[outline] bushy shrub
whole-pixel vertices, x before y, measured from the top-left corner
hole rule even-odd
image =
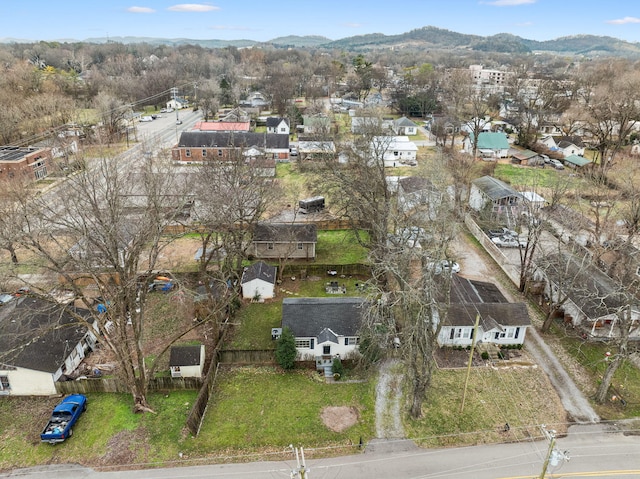
[[[487,351],[483,351],[481,354],[481,358],[484,360],[488,360],[489,358],[489,353]]]
[[[334,378],[338,379],[344,375],[344,367],[340,358],[338,357],[337,357],[333,359],[332,367],[332,371],[334,375]]]
[[[295,360],[297,353],[295,342],[295,337],[289,328],[284,328],[282,334],[277,342],[275,355],[277,363],[284,369],[289,370],[294,368],[295,364]]]

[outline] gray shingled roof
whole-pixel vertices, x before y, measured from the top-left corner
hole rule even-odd
[[[450,295],[450,303],[508,303],[508,301],[500,291],[496,285],[492,283],[472,280],[456,275],[452,275]]]
[[[266,126],[269,127],[276,127],[284,120],[288,126],[290,121],[286,118],[280,117],[268,117],[266,120]]]
[[[526,307],[525,303],[451,303],[448,310],[444,325],[465,327],[470,326],[474,326],[475,322],[476,314],[480,314],[482,327],[485,331],[493,329],[498,326],[530,326],[531,322]]]
[[[253,240],[256,242],[289,242],[293,241],[302,242],[317,242],[317,228],[315,224],[298,224],[276,223],[260,223],[255,226]]]
[[[247,283],[255,279],[260,279],[271,284],[275,284],[276,280],[276,273],[277,269],[275,266],[271,266],[261,261],[259,261],[244,269],[241,281],[241,285]]]
[[[195,366],[200,364],[201,345],[194,345],[192,346],[172,346],[170,352],[169,367],[191,366]]]
[[[357,336],[361,322],[363,298],[355,297],[329,297],[327,298],[284,298],[282,309],[282,327],[290,328],[295,337],[319,337],[322,333],[324,338],[330,338],[331,335],[327,329],[336,335],[347,336]]]
[[[414,122],[403,116],[403,117],[400,118],[394,121],[394,124],[398,127],[417,127],[417,126]]]
[[[210,131],[186,131],[181,134],[178,147],[193,148],[211,148],[216,147],[225,148],[229,147],[246,148],[253,146],[261,148],[278,149],[289,149],[289,135],[283,134],[272,134],[249,132],[232,132]]]
[[[487,196],[494,201],[502,198],[511,197],[521,197],[520,193],[515,190],[505,183],[497,179],[490,176],[484,176],[473,181],[472,183],[477,187]]]
[[[29,296],[24,296],[0,308],[0,363],[12,366],[52,373],[60,368],[71,351],[87,333],[87,325],[76,320],[68,311],[73,311],[83,316],[89,316],[87,311],[68,307]]]
[[[401,178],[397,182],[405,193],[411,193],[425,190],[436,191],[435,187],[430,179],[416,176],[407,177]]]

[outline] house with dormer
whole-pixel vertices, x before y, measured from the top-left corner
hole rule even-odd
[[[295,337],[298,360],[315,360],[317,369],[321,370],[330,367],[335,357],[345,358],[357,352],[360,339],[360,329],[364,305],[363,298],[357,297],[295,298],[291,297],[283,299],[282,310],[282,328],[289,328]]]

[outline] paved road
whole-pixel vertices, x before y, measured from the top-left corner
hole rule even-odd
[[[501,479],[513,479],[536,478],[540,473],[548,447],[546,439],[541,441],[442,449],[413,449],[388,453],[368,452],[358,455],[325,459],[307,460],[308,477],[313,479],[394,478]],[[549,468],[547,477],[581,478],[586,477],[612,478],[625,477],[640,477],[640,436],[628,436],[616,431],[612,425],[572,426],[568,437],[557,439],[557,450],[569,452],[571,460]],[[184,478],[253,479],[290,478],[295,462],[292,455],[291,460],[286,461],[200,466],[190,466],[188,461],[181,462],[184,467],[148,470],[99,472],[73,465],[47,466],[0,475],[0,477],[10,477],[58,479],[180,479]]]

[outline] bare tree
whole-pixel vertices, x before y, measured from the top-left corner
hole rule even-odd
[[[62,278],[66,288],[72,289],[78,301],[87,311],[87,315],[76,315],[78,320],[83,321],[101,333],[104,343],[117,359],[120,375],[132,394],[135,411],[151,411],[147,396],[148,381],[153,375],[158,359],[150,367],[146,364],[144,354],[145,322],[154,320],[146,316],[145,301],[148,283],[155,276],[143,273],[154,270],[163,244],[163,231],[183,210],[183,202],[175,198],[180,192],[171,182],[173,178],[162,163],[148,162],[140,172],[132,172],[130,166],[114,158],[105,158],[89,164],[87,169],[79,172],[57,188],[23,204],[23,208],[29,212],[20,244],[38,256],[48,270]],[[81,285],[87,281],[92,283],[107,306],[106,311],[96,311],[91,293]],[[177,330],[170,344],[187,332]],[[174,192],[169,201],[166,197],[166,191]]]

